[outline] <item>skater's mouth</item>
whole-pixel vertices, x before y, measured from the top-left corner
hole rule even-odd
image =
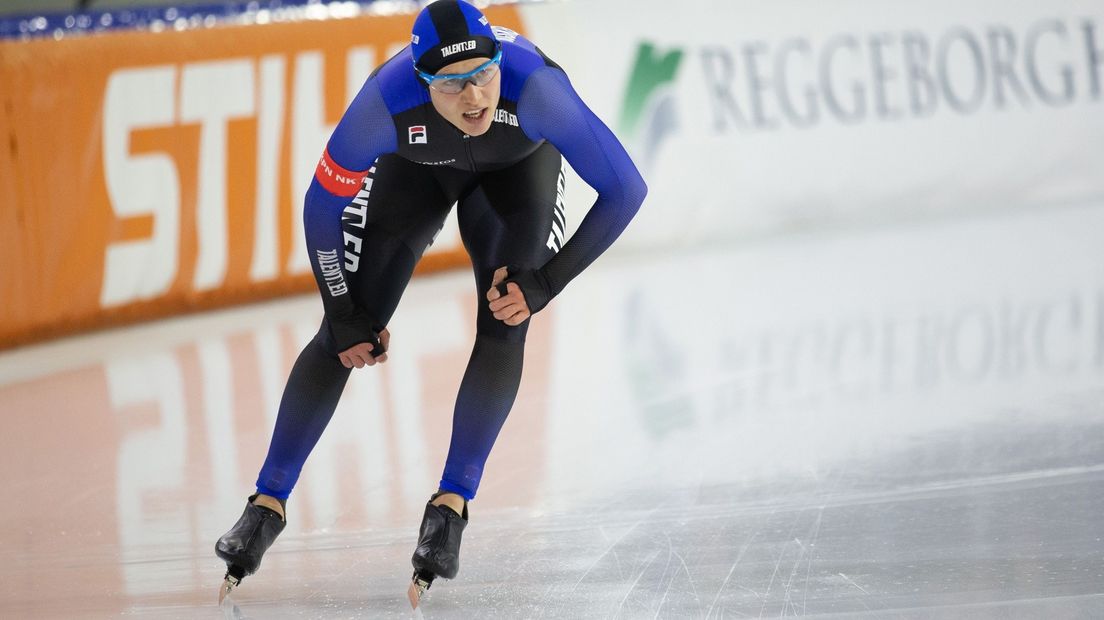
[[[483,120],[486,114],[487,108],[481,108],[476,110],[465,112],[462,115],[465,120],[471,121],[478,122]]]

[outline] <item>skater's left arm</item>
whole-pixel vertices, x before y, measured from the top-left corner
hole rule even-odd
[[[646,184],[623,146],[613,133],[589,108],[576,93],[563,71],[555,67],[544,67],[533,73],[528,80],[518,103],[518,113],[521,126],[532,140],[546,140],[555,146],[585,181],[598,192],[598,198],[569,240],[551,260],[539,269],[508,274],[507,293],[513,292],[510,283],[518,284],[529,312],[534,313],[541,309],[618,238],[637,212],[647,193]],[[493,304],[491,309],[508,307],[509,301],[499,298],[493,289],[488,295]]]

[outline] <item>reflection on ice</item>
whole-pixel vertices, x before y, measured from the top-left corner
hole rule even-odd
[[[1017,215],[995,225],[991,219],[933,225],[920,231],[880,231],[868,235],[790,240],[733,253],[704,253],[667,260],[646,270],[612,268],[609,279],[586,281],[557,314],[564,351],[594,350],[603,373],[564,363],[563,385],[587,387],[564,392],[554,408],[553,424],[564,428],[557,441],[570,441],[581,427],[601,442],[615,436],[621,455],[649,454],[649,476],[683,477],[688,468],[721,482],[786,471],[815,470],[931,432],[997,421],[1013,413],[1047,419],[1055,414],[1050,405],[1054,398],[1099,389],[1104,375],[1104,279],[1096,230],[1104,224],[1101,210],[1086,208],[1043,215]],[[611,463],[603,450],[555,451],[566,458],[553,480],[599,485]],[[596,319],[608,319],[584,332],[568,327]],[[608,473],[611,488],[631,473]],[[586,302],[601,297],[601,307]]]

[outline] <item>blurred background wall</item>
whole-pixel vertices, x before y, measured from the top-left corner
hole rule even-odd
[[[783,0],[767,3],[737,0],[597,0],[497,4],[487,10],[493,23],[531,38],[566,70],[585,100],[624,141],[650,184],[649,201],[614,251],[650,253],[659,249],[735,243],[761,235],[1006,209],[1041,209],[1104,197],[1104,5],[1094,0],[1025,1],[839,0],[828,4]],[[136,17],[108,0],[92,3],[89,13],[0,20],[0,128],[5,144],[0,153],[0,348],[77,331],[313,289],[302,234],[301,201],[326,138],[371,69],[407,44],[414,3],[206,3],[203,12],[178,1]],[[461,266],[465,257],[451,221],[423,262],[423,270]],[[593,201],[591,190],[572,177],[567,192],[569,231]],[[4,11],[73,7],[73,2],[9,2]]]

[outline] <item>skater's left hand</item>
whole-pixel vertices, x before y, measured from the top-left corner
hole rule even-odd
[[[506,267],[501,267],[494,272],[491,289],[487,292],[489,307],[495,318],[511,326],[517,326],[529,318],[531,313],[521,289],[516,283],[510,282],[506,284],[507,294],[503,296],[497,288],[509,275]]]
[[[370,343],[361,343],[339,353],[339,359],[346,368],[362,368],[365,366],[373,366],[377,363],[382,363],[387,361],[387,351],[389,350],[390,336],[389,332],[385,327],[379,334],[379,340],[385,352],[376,357],[371,354],[373,348]]]

